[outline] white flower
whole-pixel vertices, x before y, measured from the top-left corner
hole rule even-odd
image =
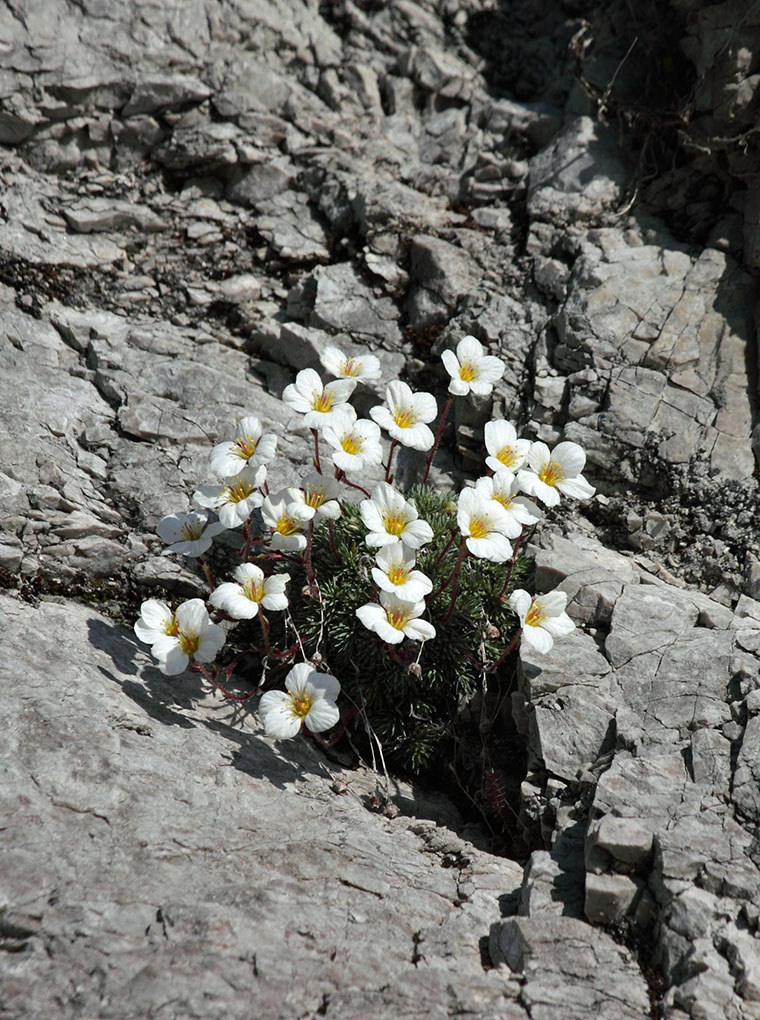
[[[429,524],[419,518],[416,508],[410,503],[388,483],[380,482],[375,488],[370,499],[361,502],[359,508],[362,519],[369,532],[366,538],[367,546],[376,547],[388,545],[403,541],[411,548],[417,548],[433,539],[433,531]]]
[[[528,455],[528,465],[531,470],[519,470],[517,477],[518,483],[525,492],[538,498],[547,506],[556,506],[560,501],[560,493],[573,498],[586,499],[592,497],[596,489],[588,483],[581,473],[585,464],[586,456],[582,448],[574,442],[565,441],[560,443],[550,452],[548,446],[542,442],[533,443]]]
[[[467,547],[472,555],[495,562],[504,562],[512,557],[512,547],[506,535],[511,526],[507,513],[499,503],[474,488],[465,488],[458,497],[457,523],[466,540]]]
[[[341,506],[336,497],[340,494],[340,487],[336,480],[314,472],[305,477],[300,488],[287,488],[289,501],[286,508],[287,515],[299,521],[320,520],[321,518],[334,519],[340,516],[342,512]]]
[[[196,598],[182,603],[174,614],[166,604],[158,600],[146,600],[141,607],[141,617],[134,625],[135,633],[139,640],[152,645],[152,653],[158,660],[161,671],[167,675],[175,675],[187,668],[190,659],[202,662],[211,662],[225,643],[225,634],[222,628],[211,622],[203,600]]]
[[[379,359],[375,356],[370,354],[364,354],[359,357],[346,356],[341,350],[333,346],[326,346],[320,355],[320,360],[325,369],[335,377],[368,381],[380,378],[381,370]]]
[[[388,432],[390,436],[404,446],[423,451],[430,449],[434,443],[434,436],[426,423],[432,421],[438,413],[437,404],[433,395],[425,392],[413,393],[408,385],[400,381],[395,381],[388,384],[386,391],[386,406],[379,405],[370,409],[370,415],[377,424]]]
[[[488,422],[485,426],[485,444],[489,455],[486,459],[487,466],[496,472],[506,469],[514,471],[521,467],[525,462],[531,447],[531,441],[517,438],[516,430],[512,424],[502,419],[498,419]]]
[[[193,500],[201,506],[215,510],[218,514],[220,521],[225,528],[235,528],[247,521],[252,511],[261,506],[263,497],[258,489],[265,482],[267,470],[265,465],[256,468],[246,467],[237,475],[227,478],[223,485],[203,485],[193,494]]]
[[[348,473],[362,470],[368,466],[382,463],[383,454],[380,438],[380,428],[375,422],[364,419],[356,420],[355,413],[350,406],[347,410],[336,412],[330,424],[325,426],[322,435],[324,439],[334,450],[332,460],[336,467]]]
[[[260,568],[249,562],[237,567],[233,574],[238,583],[226,582],[218,585],[208,598],[211,604],[222,610],[235,619],[249,619],[256,616],[261,606],[269,610],[284,610],[288,604],[288,598],[284,593],[286,585],[290,578],[288,573],[280,573],[267,577]]]
[[[239,474],[245,466],[255,468],[274,459],[278,438],[273,434],[262,434],[263,430],[259,419],[254,416],[246,416],[237,423],[235,440],[219,443],[213,447],[210,457],[211,468],[217,476],[225,478]]]
[[[441,355],[444,366],[451,377],[449,392],[456,395],[465,395],[471,392],[478,396],[487,396],[492,392],[493,386],[503,375],[506,366],[499,358],[484,354],[483,346],[475,337],[468,335],[458,342],[456,354],[450,350],[444,350]]]
[[[285,387],[282,398],[292,409],[305,414],[305,424],[310,428],[320,429],[331,422],[335,411],[347,406],[347,402],[356,385],[355,379],[340,379],[325,385],[316,371],[307,368],[298,372],[295,382]]]
[[[210,514],[208,510],[199,510],[187,514],[177,513],[166,516],[158,524],[156,530],[160,538],[165,542],[173,543],[161,555],[167,555],[174,552],[198,558],[211,547],[213,537],[225,530],[225,525],[220,521],[209,523]]]
[[[426,606],[423,600],[415,602],[403,600],[393,593],[380,591],[380,604],[368,603],[356,609],[356,615],[366,628],[374,632],[385,642],[393,644],[400,643],[404,637],[423,642],[435,637],[436,633],[435,627],[427,621],[419,619]]]
[[[279,739],[287,739],[297,735],[303,723],[311,732],[323,732],[339,721],[339,711],[335,702],[340,692],[340,683],[334,676],[314,670],[310,663],[305,662],[294,665],[285,680],[287,691],[268,691],[261,696],[258,710],[267,735]]]
[[[424,573],[415,569],[415,552],[402,542],[397,542],[392,545],[381,547],[376,554],[376,566],[371,569],[372,578],[381,590],[394,593],[402,600],[417,603],[432,591],[433,583]]]
[[[552,649],[555,637],[564,636],[572,632],[576,626],[565,611],[567,600],[567,593],[556,591],[532,597],[526,590],[516,589],[509,597],[509,604],[519,617],[524,639],[539,652],[546,653]]]
[[[299,551],[305,549],[307,542],[303,529],[303,522],[291,516],[288,512],[288,505],[291,501],[287,491],[283,491],[273,496],[264,498],[261,505],[262,516],[265,524],[272,530],[271,549],[295,550]]]
[[[483,477],[477,480],[475,490],[482,493],[489,499],[495,500],[505,511],[508,524],[504,524],[506,537],[514,540],[522,533],[523,527],[535,525],[543,519],[543,513],[530,499],[518,494],[520,487],[515,475],[509,471],[499,471],[491,477]]]

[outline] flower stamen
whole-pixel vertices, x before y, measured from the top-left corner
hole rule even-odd
[[[464,361],[460,364],[459,373],[461,379],[466,382],[471,382],[479,375],[478,368],[472,362]]]
[[[392,416],[396,425],[401,428],[410,428],[416,424],[419,416],[415,412],[412,406],[396,407]]]
[[[395,585],[400,585],[404,583],[408,576],[409,572],[403,565],[393,565],[388,569],[387,574],[388,579]]]
[[[234,441],[235,449],[231,452],[235,455],[246,461],[252,457],[255,453],[259,442],[253,438],[249,432],[241,436],[237,437]]]
[[[326,498],[327,494],[326,490],[324,486],[314,486],[306,484],[304,488],[304,500],[307,505],[316,509],[322,506]]]
[[[199,648],[201,641],[201,637],[193,630],[186,632],[178,632],[178,637],[179,645],[181,649],[188,657],[192,657]]]
[[[189,521],[182,524],[181,533],[187,541],[195,541],[201,538],[204,530],[204,523],[200,521],[196,521],[195,523]]]
[[[247,482],[241,481],[232,485],[225,487],[223,495],[224,501],[230,503],[240,503],[249,497],[253,490],[253,486]]]
[[[361,371],[362,365],[361,361],[356,361],[351,358],[346,358],[342,363],[341,368],[342,374],[347,377],[354,377],[359,375]]]
[[[307,692],[304,691],[299,693],[295,693],[289,692],[291,696],[291,708],[294,715],[302,719],[306,717],[310,711],[313,703],[313,700]]]
[[[385,529],[390,535],[400,535],[406,527],[409,521],[408,515],[399,511],[385,511],[382,516]]]
[[[514,502],[514,497],[505,495],[505,494],[495,491],[492,498],[502,505],[505,509],[509,510],[512,506]]]
[[[411,618],[409,614],[400,609],[386,609],[386,615],[389,623],[396,629],[401,631]]]
[[[285,536],[293,535],[300,530],[300,522],[284,514],[277,521],[274,530]]]
[[[510,469],[518,459],[517,451],[514,446],[507,445],[498,450],[495,455],[496,459]]]
[[[537,627],[541,625],[548,616],[543,602],[536,598],[532,603],[525,617],[525,625]]]
[[[255,602],[260,603],[266,594],[264,584],[262,583],[257,584],[253,578],[250,578],[242,584],[242,592],[245,597]]]
[[[565,478],[561,465],[557,462],[551,460],[538,470],[538,476],[541,481],[550,486],[554,487]]]
[[[341,438],[341,446],[346,453],[353,455],[359,454],[363,449],[362,437],[352,434]]]
[[[311,406],[314,411],[325,413],[330,412],[333,406],[335,397],[327,388],[321,392],[315,390],[312,394]]]
[[[488,516],[473,516],[469,523],[469,529],[470,537],[477,539],[481,539],[487,537],[493,530]]]

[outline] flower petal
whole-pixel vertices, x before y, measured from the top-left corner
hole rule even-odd
[[[180,628],[183,632],[192,631],[199,633],[203,632],[210,622],[204,601],[198,597],[184,602],[176,609],[176,615]]]
[[[283,691],[269,691],[262,695],[258,706],[259,715],[264,726],[266,734],[276,739],[289,739],[297,735],[301,728],[301,718],[293,712],[291,697]]]
[[[330,728],[336,724],[339,720],[340,716],[339,710],[333,701],[325,698],[318,698],[313,702],[310,710],[304,718],[304,725],[312,732],[321,732]]]
[[[523,622],[530,608],[532,601],[530,594],[526,590],[520,589],[515,589],[510,595],[508,601],[509,605]]]
[[[312,675],[315,671],[311,663],[307,662],[302,662],[294,665],[290,670],[285,679],[285,686],[290,691],[296,691],[303,692]]]
[[[563,441],[556,445],[553,450],[551,459],[558,463],[561,467],[565,478],[572,478],[580,474],[583,470],[586,460],[586,454],[579,444],[569,441]]]
[[[550,651],[553,646],[553,638],[543,627],[529,626],[523,626],[522,635],[523,639],[533,648],[537,651],[545,654]]]
[[[163,630],[164,625],[170,621],[173,615],[171,610],[167,604],[162,601],[153,599],[150,599],[143,602],[141,606],[141,617],[143,622],[149,627],[156,630]]]
[[[342,687],[336,677],[328,673],[321,673],[313,670],[310,676],[309,681],[315,689],[320,690],[327,699],[335,701],[339,695]]]
[[[404,632],[409,639],[423,642],[431,639],[436,636],[436,630],[433,624],[425,620],[419,619],[414,619],[407,622],[404,628]]]
[[[478,362],[484,357],[484,350],[481,342],[471,335],[467,335],[460,340],[457,346],[456,351],[459,361]]]
[[[158,660],[159,669],[166,675],[176,675],[184,671],[188,667],[189,658],[176,643],[165,656],[160,656],[154,652]]]

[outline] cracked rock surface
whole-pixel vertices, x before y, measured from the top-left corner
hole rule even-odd
[[[756,133],[760,8],[735,0],[668,0],[654,16],[623,3],[535,2],[302,0],[17,0],[0,8],[0,612],[3,620],[0,867],[0,1017],[242,1017],[453,1017],[547,1020],[646,1017],[749,1020],[760,1013],[760,793],[760,546],[756,275],[760,262],[760,192]],[[269,485],[292,484],[311,463],[310,433],[281,400],[282,389],[329,344],[378,354],[384,378],[356,395],[363,414],[394,377],[446,398],[439,353],[471,332],[507,365],[492,401],[457,401],[434,476],[448,486],[483,473],[483,424],[503,415],[532,439],[581,442],[598,498],[560,513],[539,537],[536,590],[563,587],[579,630],[541,659],[523,651],[509,711],[529,761],[520,786],[520,861],[490,854],[486,838],[443,796],[397,781],[387,814],[373,812],[376,778],[330,765],[305,745],[272,745],[254,720],[205,695],[192,674],[167,679],[153,668],[128,627],[141,598],[196,594],[197,573],[162,553],[154,526],[208,480],[208,451],[242,415],[256,413],[280,439]],[[398,462],[403,482],[419,476],[419,459]]]

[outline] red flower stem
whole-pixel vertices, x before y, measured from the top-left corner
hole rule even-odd
[[[202,569],[207,582],[209,586],[210,591],[213,592],[215,588],[215,584],[210,570],[203,556],[198,556],[196,558]]]
[[[270,654],[271,650],[269,635],[269,626],[268,621],[262,610],[259,610],[258,616],[260,621],[264,642],[264,650],[266,655]]]
[[[462,536],[457,560],[453,569],[447,578],[440,586],[431,598],[433,600],[439,596],[453,581],[455,586],[452,598],[455,597],[458,579],[462,564],[468,552],[464,536]]]
[[[435,570],[450,548],[457,534],[457,528],[453,528],[451,531],[450,536],[445,546],[433,564],[432,570]]]
[[[208,681],[221,692],[225,699],[234,702],[243,702],[249,699],[256,691],[250,691],[246,694],[238,695],[232,693],[222,684],[217,680],[217,669],[209,670],[202,663],[193,662],[190,667],[194,671],[201,672]]]
[[[394,478],[391,474],[391,468],[393,455],[398,442],[396,439],[392,439],[390,445],[387,464],[386,466],[385,481],[390,484]]]
[[[501,663],[517,646],[523,629],[519,627],[511,642],[503,651],[495,662],[488,668],[487,672],[492,672],[496,670]]]
[[[431,466],[441,438],[445,422],[456,395],[451,393],[444,407],[435,436],[433,445],[427,458],[426,468],[422,483],[426,485]]]
[[[293,563],[300,563],[300,558],[284,553],[280,553],[273,551],[268,551],[270,552],[258,554],[255,558],[257,560],[286,560]]]
[[[310,588],[314,586],[315,580],[312,568],[311,555],[313,534],[314,530],[314,518],[311,518],[308,523],[306,546],[304,553],[304,561],[308,583]]]
[[[250,550],[252,542],[252,538],[250,521],[248,518],[243,525],[243,534],[244,542],[240,554],[241,559],[247,562],[250,554]]]
[[[338,480],[349,486],[359,490],[368,498],[370,498],[370,493],[359,484],[351,482],[346,476],[344,471],[340,471],[339,474],[336,470],[336,476]]]
[[[269,653],[280,660],[285,661],[293,657],[301,645],[298,642],[283,652],[275,648],[270,648]]]
[[[328,519],[328,530],[331,549],[333,556],[335,562],[340,562],[340,558],[337,551],[335,540],[335,524],[333,519]]]
[[[517,558],[519,548],[525,533],[524,531],[516,540],[513,547],[513,555],[502,587],[497,597],[499,600],[503,600],[509,584]]]
[[[326,747],[333,747],[341,737],[349,724],[359,713],[360,709],[356,705],[352,705],[346,713],[344,718],[340,722],[339,728],[327,739],[321,737],[320,742]],[[319,736],[316,734],[310,734],[314,736]]]
[[[319,451],[319,434],[317,429],[313,428],[311,430],[314,440],[315,455],[314,458],[314,465],[318,473],[322,474]]]
[[[524,527],[522,532],[515,542],[513,549],[513,556],[503,585],[497,597],[501,600],[503,600],[513,572],[517,559],[518,550],[522,542],[531,537],[536,529],[536,524],[529,528]]]

